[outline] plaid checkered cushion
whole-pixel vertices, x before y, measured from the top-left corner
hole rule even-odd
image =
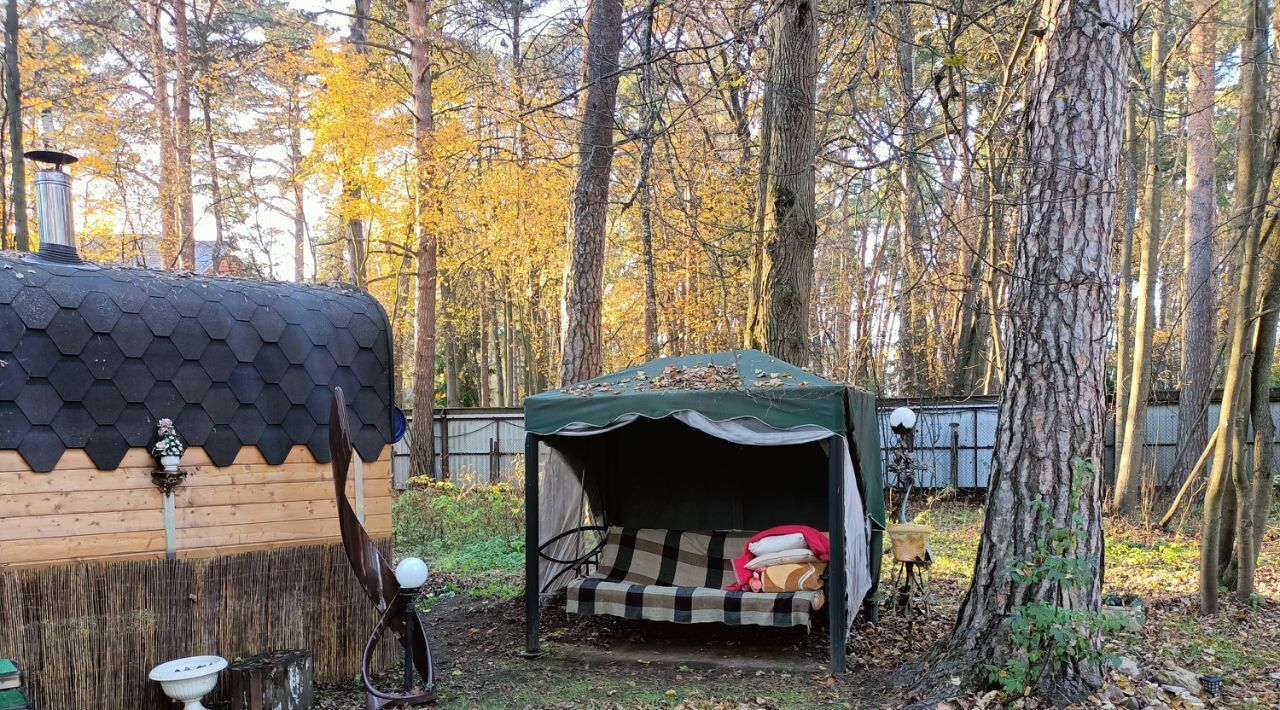
[[[692,532],[612,527],[608,530],[599,568],[591,576],[573,581],[567,588],[567,612],[575,614],[606,614],[625,618],[688,623],[720,622],[733,625],[809,626],[811,614],[822,607],[824,598],[821,591],[786,593],[727,592],[723,588],[734,581],[732,560],[742,552],[751,534],[739,532]]]

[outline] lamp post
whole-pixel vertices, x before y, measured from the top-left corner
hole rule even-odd
[[[401,561],[395,569],[395,576],[400,587],[400,593],[404,599],[405,626],[404,637],[404,691],[409,694],[413,688],[413,669],[414,665],[413,646],[414,625],[416,620],[416,598],[428,579],[429,569],[426,562],[416,557],[410,557]]]
[[[891,412],[889,419],[890,428],[899,438],[899,444],[894,450],[891,470],[895,473],[896,483],[903,487],[904,491],[898,510],[898,521],[903,524],[907,523],[906,514],[907,502],[915,482],[915,466],[912,456],[914,445],[914,434],[918,417],[915,411],[907,407],[898,407]]]

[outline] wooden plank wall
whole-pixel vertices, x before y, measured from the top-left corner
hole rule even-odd
[[[162,495],[150,479],[157,465],[145,448],[130,449],[116,471],[98,471],[82,450],[67,450],[54,472],[33,474],[16,451],[0,450],[0,569],[82,560],[162,558],[166,555]],[[180,558],[228,554],[277,547],[340,541],[330,465],[319,463],[305,446],[295,446],[282,466],[268,465],[255,447],[243,447],[232,466],[214,467],[201,448],[192,447],[183,455],[182,466],[191,473],[175,491],[177,551]],[[378,460],[363,464],[365,527],[372,538],[391,534],[391,447],[386,447]],[[347,487],[348,499],[355,503],[353,475]]]

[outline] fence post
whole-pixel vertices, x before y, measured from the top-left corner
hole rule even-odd
[[[489,484],[493,485],[499,482],[500,478],[500,466],[499,445],[498,438],[494,437],[489,439]]]
[[[447,409],[439,410],[441,438],[441,476],[442,480],[446,481],[450,480],[449,453],[449,439],[448,414]]]
[[[951,442],[950,483],[952,488],[958,490],[958,470],[959,466],[958,462],[959,444],[959,420],[950,422],[951,434]]]

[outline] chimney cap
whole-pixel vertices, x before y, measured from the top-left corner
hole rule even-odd
[[[55,168],[59,168],[63,165],[67,165],[72,164],[78,161],[77,157],[71,154],[54,150],[43,149],[41,150],[31,150],[24,153],[25,157],[33,161],[52,164]]]

